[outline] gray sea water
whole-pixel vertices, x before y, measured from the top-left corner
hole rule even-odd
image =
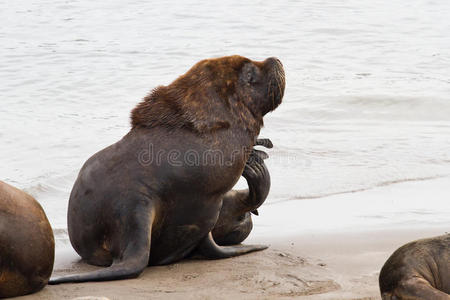
[[[450,176],[450,1],[415,0],[367,1],[352,0],[330,1],[153,1],[98,1],[78,0],[68,1],[0,0],[0,179],[26,190],[40,201],[55,228],[65,228],[68,196],[80,167],[92,154],[117,141],[129,130],[129,112],[153,87],[169,83],[200,59],[236,54],[260,61],[272,55],[280,58],[286,70],[287,85],[284,103],[266,118],[262,136],[271,138],[275,145],[267,162],[272,176],[272,189],[268,202],[291,201],[366,189],[404,181]]]

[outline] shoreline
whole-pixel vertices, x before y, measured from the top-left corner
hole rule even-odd
[[[300,299],[340,299],[344,300],[351,299],[380,299],[378,283],[378,276],[382,266],[388,258],[396,249],[410,241],[445,234],[449,228],[423,228],[419,230],[413,229],[384,229],[369,231],[325,233],[312,233],[275,239],[272,240],[272,247],[282,251],[299,255],[308,261],[319,261],[327,268],[332,279],[341,287],[337,290],[317,295],[305,296]]]
[[[356,193],[336,195],[318,199],[268,203],[259,208],[260,216],[254,218],[254,229],[245,244],[270,244],[270,248],[264,251],[229,259],[219,260],[184,260],[178,263],[166,266],[149,267],[137,279],[117,281],[46,286],[41,292],[17,299],[71,299],[84,296],[105,296],[111,299],[169,299],[320,299],[380,299],[378,288],[378,273],[385,261],[396,248],[412,240],[443,234],[450,229],[450,209],[446,197],[450,192],[450,178],[441,178],[429,181],[401,183]],[[58,240],[57,244],[54,276],[97,269],[81,262],[67,240]]]

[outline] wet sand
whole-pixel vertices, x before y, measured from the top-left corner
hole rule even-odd
[[[449,206],[445,200],[450,188],[449,177],[436,180],[404,183],[351,194],[338,195],[320,199],[292,201],[264,206],[255,222],[255,230],[246,243],[266,243],[271,245],[268,250],[230,259],[210,261],[202,260],[187,260],[168,266],[148,267],[138,279],[111,282],[68,284],[47,287],[39,293],[18,299],[69,299],[85,296],[103,296],[113,299],[316,299],[379,299],[377,278],[382,265],[392,252],[404,243],[415,239],[443,234],[450,229]],[[54,275],[88,271],[96,268],[79,261],[78,255],[68,245],[60,242],[58,247]],[[328,223],[315,231],[302,222],[314,223],[302,217],[311,214],[320,219],[317,207],[321,207],[324,215],[329,210],[341,217],[336,219],[328,218]],[[442,213],[445,218],[435,217],[437,223],[424,223],[417,208],[418,202]],[[385,201],[402,202],[390,206],[390,217],[374,222],[367,211],[374,215],[378,215],[387,208],[381,204]],[[418,212],[415,220],[396,217],[412,211]],[[353,225],[352,219],[358,213],[363,219],[358,226]],[[368,203],[380,197],[378,205]],[[296,213],[282,215],[282,211],[295,211]],[[331,206],[336,201],[340,201],[338,207]],[[355,204],[351,198],[360,199]],[[434,195],[427,199],[423,195]],[[298,226],[297,232],[290,230]]]

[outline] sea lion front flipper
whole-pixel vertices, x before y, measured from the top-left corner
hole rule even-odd
[[[266,199],[270,189],[270,175],[264,161],[269,156],[263,151],[252,149],[244,168],[242,176],[246,179],[249,188],[245,190],[233,190],[229,191],[224,195],[221,210],[217,221],[212,231],[214,240],[219,246],[237,245],[244,241],[250,233],[253,227],[251,214],[258,215],[258,207],[261,206]],[[258,139],[257,143],[269,145],[270,140],[265,139],[265,143]]]
[[[270,139],[266,138],[262,138],[264,139],[257,139],[255,145],[260,146],[261,146],[271,149],[269,148],[273,148],[273,144]]]
[[[197,253],[204,257],[208,259],[217,259],[228,258],[245,254],[257,251],[265,250],[269,247],[265,245],[244,245],[224,246],[220,246],[216,244],[214,240],[211,232],[209,232],[207,236],[202,240],[196,250],[196,254]]]
[[[135,278],[140,275],[147,266],[149,261],[151,234],[152,225],[155,217],[155,213],[154,209],[147,210],[143,209],[136,209],[136,214],[129,220],[130,226],[135,231],[124,233],[131,238],[124,250],[121,259],[115,259],[110,267],[83,274],[70,275],[53,278],[51,278],[48,284],[52,285],[64,283],[75,283],[93,281],[104,281]]]
[[[266,199],[269,193],[271,184],[270,174],[264,162],[265,157],[263,154],[267,155],[265,152],[257,150],[253,150],[253,152],[246,163],[242,176],[246,179],[249,188],[249,192],[248,197],[244,202],[251,207],[250,211],[254,211],[262,205]],[[255,214],[257,215],[257,211]]]

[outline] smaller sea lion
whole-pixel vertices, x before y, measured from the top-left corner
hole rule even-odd
[[[53,270],[55,245],[54,240],[53,231],[43,210],[39,203],[30,195],[12,186],[0,181],[0,298],[7,297],[13,297],[32,293],[41,290],[47,283]]]
[[[214,240],[217,244],[222,246],[227,245],[235,245],[244,241],[250,233],[253,227],[251,213],[258,215],[257,208],[261,206],[267,197],[270,189],[270,175],[264,161],[269,156],[263,151],[253,149],[246,164],[242,175],[247,181],[249,188],[246,190],[232,190],[226,193],[224,197],[222,206],[218,220],[212,232]],[[268,148],[272,148],[274,144],[268,139],[257,139],[256,144]]]
[[[450,234],[446,234],[441,236],[414,241],[402,246],[391,255],[382,268],[379,277],[379,283],[381,295],[383,300],[400,300],[404,299],[413,300],[450,300]]]

